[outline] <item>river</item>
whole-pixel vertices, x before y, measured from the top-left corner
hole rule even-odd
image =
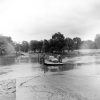
[[[74,57],[71,57],[63,59],[63,60],[66,64],[62,66],[45,66],[38,63],[37,58],[31,58],[31,59],[27,57],[15,58],[0,58],[0,80],[15,79],[16,81],[16,99],[19,100],[42,100],[100,100],[100,56],[100,50],[96,51],[93,50],[89,51],[84,51],[86,52],[80,51],[82,53],[87,53],[87,55],[78,56]]]

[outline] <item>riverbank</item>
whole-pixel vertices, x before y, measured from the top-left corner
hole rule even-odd
[[[4,80],[0,81],[0,100],[16,100],[16,80],[14,79],[10,80],[12,79],[8,80]]]
[[[80,50],[76,50],[68,52],[67,51],[60,55],[62,55],[62,58],[69,57],[83,56],[87,55],[91,55],[100,54],[100,50],[96,50],[86,49],[85,50],[81,49]],[[23,56],[27,57],[25,56],[33,58],[37,58],[41,56],[42,56],[43,53],[30,53],[32,54],[28,53],[22,52],[18,54],[14,53],[9,54],[5,55],[1,55],[1,57],[12,57]],[[52,55],[56,57],[58,54],[46,53],[44,54],[48,56],[51,55]],[[96,52],[95,53],[95,51],[96,51]]]
[[[65,51],[65,52],[61,54],[63,58],[66,57],[71,57],[80,56],[91,55],[100,54],[100,50],[98,49],[78,49],[80,50],[76,50],[70,51],[71,52]],[[31,53],[25,52],[21,52],[19,53],[12,53],[5,55],[1,55],[1,57],[14,57],[21,56],[25,56],[34,57],[32,58],[36,57],[37,59],[37,57],[42,55],[44,53]],[[52,55],[56,56],[58,54],[46,53],[46,55]]]
[[[66,57],[70,57],[79,56],[79,55],[78,51],[71,51],[73,52],[68,52],[61,54],[63,58]],[[36,58],[42,56],[44,54],[42,53],[31,53],[33,54],[29,54],[31,58],[35,58],[36,56]],[[56,57],[58,54],[49,53],[45,53],[45,56],[49,56],[52,55]]]

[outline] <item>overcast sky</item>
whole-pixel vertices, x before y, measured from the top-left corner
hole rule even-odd
[[[52,34],[58,32],[59,32],[63,33],[65,37],[72,37],[72,38],[77,36],[80,37],[85,40],[89,39],[93,40],[96,34],[100,33],[100,0],[0,0],[0,34],[8,36],[11,36],[14,41],[20,41],[27,40],[27,41],[39,39],[38,40],[44,39],[48,39],[51,38]]]

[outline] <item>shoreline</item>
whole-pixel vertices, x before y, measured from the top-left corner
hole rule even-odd
[[[98,52],[91,51],[96,49],[80,49],[78,50],[71,51],[69,52],[65,52],[61,54],[63,58],[66,57],[71,57],[80,56],[91,55],[100,54],[99,51],[100,50],[95,50]],[[34,57],[38,57],[39,54],[40,56],[44,53],[40,53],[37,52],[33,53],[24,52],[20,53],[26,55],[24,56]],[[20,54],[12,53],[11,54],[3,55],[0,56],[1,57],[15,57],[22,56]],[[47,55],[58,55],[56,53],[52,54],[53,53],[45,53]]]

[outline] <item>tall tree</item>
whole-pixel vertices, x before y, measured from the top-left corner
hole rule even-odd
[[[50,41],[51,50],[53,50],[52,53],[54,51],[59,53],[62,52],[65,45],[65,43],[64,39],[65,39],[64,35],[59,32],[57,33],[56,33],[52,35],[52,39]]]
[[[14,43],[15,51],[18,52],[21,50],[21,44],[19,43]]]
[[[100,34],[97,34],[95,38],[95,45],[97,49],[100,49]]]
[[[65,50],[68,50],[68,53],[71,49],[71,52],[74,48],[74,41],[70,38],[66,38],[65,41]]]
[[[15,52],[14,47],[13,43],[12,45],[13,42],[11,38],[11,37],[4,36],[0,36],[0,55],[14,53]]]
[[[43,48],[43,52],[49,52],[49,41],[48,40],[44,40],[43,43],[43,47],[42,50]]]
[[[81,43],[81,38],[77,37],[75,37],[74,39],[73,37],[74,45],[74,49],[80,49]]]
[[[37,50],[40,52],[42,52],[43,45],[43,41],[38,41],[37,43],[38,47],[37,45]]]
[[[36,52],[37,48],[38,41],[35,40],[31,40],[30,43],[30,50]]]
[[[22,41],[22,51],[24,52],[28,52],[29,48],[29,45],[27,41]]]

